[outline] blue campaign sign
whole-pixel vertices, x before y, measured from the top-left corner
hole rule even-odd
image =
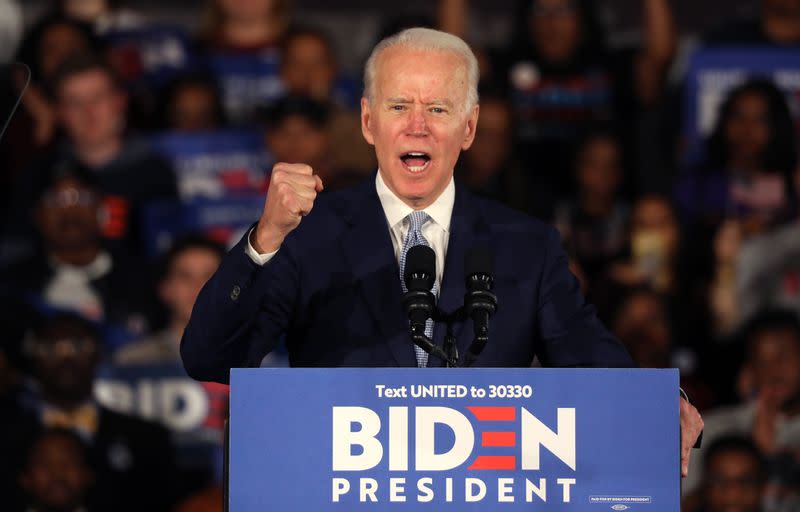
[[[231,373],[230,462],[229,478],[230,510],[332,511],[473,510],[611,511],[678,511],[680,495],[678,371],[674,370],[540,369],[294,369],[233,369]]]
[[[177,458],[177,465],[182,468],[199,468],[215,470],[221,452],[225,419],[228,408],[228,386],[215,383],[199,382],[189,378],[179,360],[172,363],[167,362],[135,365],[103,365],[94,386],[95,395],[100,403],[121,413],[133,415],[161,423],[171,432]]]
[[[740,48],[704,48],[692,54],[687,71],[683,111],[683,133],[687,143],[686,163],[691,164],[696,163],[703,156],[703,141],[711,132],[717,119],[720,107],[730,91],[748,79],[758,77],[772,79],[778,87],[785,91],[787,100],[793,108],[796,119],[800,121],[800,111],[797,107],[800,100],[800,52],[786,48],[748,47]]]
[[[199,197],[220,198],[246,194],[263,194],[267,187],[271,158],[265,148],[263,134],[256,130],[222,130],[206,133],[166,133],[152,137],[150,143],[155,150],[171,161],[176,174],[180,196],[185,200]]]

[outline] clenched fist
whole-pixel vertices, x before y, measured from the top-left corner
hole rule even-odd
[[[311,167],[303,164],[276,163],[273,167],[270,179],[270,183],[263,212],[251,240],[256,251],[263,254],[278,250],[285,237],[300,224],[302,217],[306,215],[312,210],[317,194],[323,190],[323,185],[319,176],[314,175]]]

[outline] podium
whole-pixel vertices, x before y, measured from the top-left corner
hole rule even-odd
[[[471,511],[520,510],[587,512],[620,511],[679,512],[680,506],[679,376],[677,370],[607,369],[421,369],[413,368],[269,369],[232,369],[231,374],[229,466],[229,510],[237,512],[264,511]]]

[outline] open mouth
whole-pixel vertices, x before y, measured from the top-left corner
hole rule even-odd
[[[431,156],[424,152],[408,152],[401,155],[400,158],[406,168],[413,173],[419,173],[425,170],[428,166],[431,160]]]

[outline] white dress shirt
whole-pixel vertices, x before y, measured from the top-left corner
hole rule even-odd
[[[437,289],[441,290],[441,284],[450,231],[450,225],[455,198],[455,186],[452,176],[449,184],[439,197],[429,206],[422,210],[432,218],[422,227],[423,235],[436,254],[436,277]],[[376,190],[386,218],[396,259],[399,263],[404,240],[409,229],[409,222],[405,219],[414,209],[407,205],[389,189],[378,171],[375,181]],[[266,264],[278,251],[261,254],[256,251],[249,239],[245,250],[248,256],[259,266]]]

